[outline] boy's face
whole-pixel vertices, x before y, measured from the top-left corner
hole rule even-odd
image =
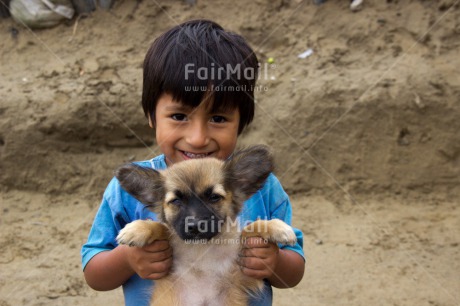
[[[201,158],[210,156],[223,160],[227,159],[233,152],[236,146],[240,116],[238,109],[215,113],[211,113],[206,106],[206,103],[202,103],[194,109],[173,100],[171,95],[167,94],[163,94],[159,99],[156,107],[155,124],[157,142],[165,156],[167,164],[169,165],[192,158]],[[150,127],[153,127],[152,121],[150,120]]]

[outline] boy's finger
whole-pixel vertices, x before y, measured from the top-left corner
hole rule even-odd
[[[170,248],[169,241],[165,240],[157,240],[150,244],[143,247],[143,248],[145,251],[154,253],[157,252],[163,252],[169,249]]]
[[[147,258],[148,262],[152,263],[159,262],[172,258],[173,252],[172,253],[172,248],[167,249],[167,250],[159,252],[149,252],[147,256]]]
[[[241,271],[247,276],[258,279],[263,279],[268,277],[268,275],[267,271],[263,270],[258,270],[252,269],[245,267],[241,267]]]
[[[253,257],[263,259],[267,258],[271,253],[270,253],[268,248],[245,248],[240,251],[240,257]]]
[[[146,279],[153,280],[157,280],[162,278],[166,276],[169,272],[169,271],[167,272],[156,273],[152,273],[148,276],[144,278]]]
[[[266,268],[266,264],[261,259],[253,257],[241,257],[238,262],[241,267],[247,268],[253,270],[265,270]]]
[[[153,262],[150,263],[149,268],[152,272],[153,273],[167,273],[170,269],[172,265],[172,256],[161,261],[157,261]]]
[[[247,248],[262,247],[268,247],[269,242],[264,239],[260,237],[250,237],[244,241],[244,245],[243,248]]]
[[[249,257],[254,256],[254,255],[251,248],[244,248],[240,251],[239,256],[242,257]]]

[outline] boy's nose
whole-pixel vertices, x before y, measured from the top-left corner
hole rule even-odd
[[[209,137],[207,128],[205,124],[196,124],[191,127],[190,128],[187,134],[186,140],[188,144],[195,148],[201,148],[207,146],[209,142]]]

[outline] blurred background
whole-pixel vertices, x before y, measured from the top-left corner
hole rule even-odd
[[[262,68],[256,91],[256,119],[240,138],[240,146],[261,143],[273,146],[276,157],[276,174],[291,197],[294,213],[293,225],[303,230],[307,267],[305,277],[296,288],[275,291],[274,305],[460,305],[460,135],[460,9],[460,1],[389,0],[363,2],[352,10],[348,0],[313,1],[289,0],[222,1],[143,0],[49,2],[40,20],[30,20],[17,0],[0,0],[0,244],[0,305],[99,305],[103,303],[123,304],[121,289],[104,293],[92,291],[84,281],[80,263],[80,247],[85,241],[105,187],[117,166],[129,161],[150,159],[159,154],[154,137],[140,106],[143,58],[152,41],[162,32],[186,20],[201,18],[213,19],[227,29],[243,35],[256,52]]]

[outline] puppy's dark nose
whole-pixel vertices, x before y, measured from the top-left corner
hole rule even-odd
[[[190,218],[186,220],[182,229],[183,231],[183,239],[206,239],[208,240],[217,235],[220,229],[219,228],[218,220],[214,216],[210,217],[206,217],[198,218]]]
[[[185,232],[192,236],[196,236],[204,229],[200,229],[200,225],[199,222],[194,221],[186,224]]]

